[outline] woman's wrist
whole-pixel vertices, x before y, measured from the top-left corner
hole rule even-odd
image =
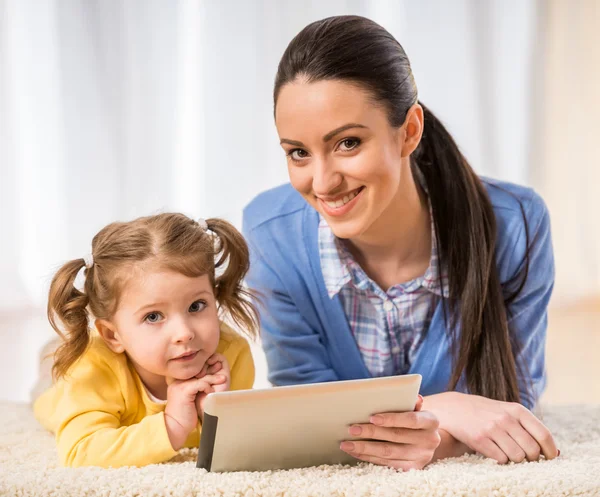
[[[475,452],[466,445],[453,437],[450,433],[445,430],[440,428],[438,432],[440,436],[440,443],[434,454],[431,462],[447,458],[455,457],[459,457],[467,453],[471,454]]]
[[[466,395],[459,392],[450,391],[423,397],[423,403],[422,410],[430,411],[439,419],[439,428],[447,431],[452,434],[452,430],[453,418],[451,413],[455,410],[455,406],[462,401],[461,397]]]
[[[450,402],[456,402],[457,399],[465,394],[459,392],[451,391],[436,394],[424,396],[423,410],[426,410],[434,412],[437,410],[443,410],[444,405],[446,405]]]
[[[456,429],[456,420],[452,414],[456,409],[456,405],[464,402],[466,394],[458,392],[451,391],[424,397],[423,406],[423,410],[431,411],[438,419],[440,424],[438,430],[441,439],[440,444],[436,450],[432,461],[438,460],[451,457],[458,457],[468,453],[475,453],[473,449],[458,439],[453,431]]]

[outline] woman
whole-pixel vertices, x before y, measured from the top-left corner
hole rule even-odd
[[[274,91],[276,127],[286,156],[291,184],[260,194],[244,211],[244,231],[253,252],[247,283],[264,295],[261,331],[272,383],[285,385],[414,373],[422,374],[423,410],[412,413],[385,413],[368,424],[350,427],[349,433],[366,440],[340,446],[359,459],[402,469],[419,468],[439,458],[477,452],[501,462],[556,458],[558,451],[549,430],[530,412],[545,387],[544,352],[548,302],[552,291],[554,272],[548,212],[541,198],[529,188],[477,177],[440,121],[420,102],[408,59],[398,42],[384,28],[365,18],[343,15],[311,23],[292,40],[279,64]]]

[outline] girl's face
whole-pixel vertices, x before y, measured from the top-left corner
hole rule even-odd
[[[220,324],[213,289],[208,276],[188,277],[174,271],[137,269],[126,285],[117,310],[110,323],[105,322],[97,328],[114,352],[126,352],[147,387],[154,393],[164,391],[167,377],[184,380],[199,374],[207,359],[216,351],[220,336]]]
[[[374,103],[369,94],[358,86],[338,80],[317,81],[308,83],[299,79],[283,86],[279,95],[276,108],[276,124],[281,144],[286,153],[291,184],[326,220],[336,237],[353,239],[370,232],[385,232],[398,210],[406,184],[413,181],[410,171],[409,155],[416,146],[420,133],[415,144],[407,142],[407,123],[414,118],[414,107],[401,128],[391,128],[385,108]],[[409,132],[414,143],[414,125]]]

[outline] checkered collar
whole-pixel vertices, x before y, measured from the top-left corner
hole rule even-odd
[[[362,268],[356,261],[350,252],[344,241],[336,237],[324,218],[320,215],[318,236],[320,259],[325,285],[330,298],[335,297],[343,287],[349,284],[361,291],[373,291],[376,286],[375,282],[369,278]],[[403,293],[413,292],[422,287],[439,296],[448,295],[448,280],[446,271],[443,271],[441,285],[439,278],[440,267],[435,229],[432,213],[431,204],[429,204],[431,223],[431,230],[432,248],[429,266],[423,275],[412,280],[394,286],[400,287]]]

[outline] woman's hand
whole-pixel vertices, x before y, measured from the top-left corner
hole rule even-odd
[[[440,442],[440,436],[438,432],[439,423],[435,415],[430,412],[420,411],[423,403],[423,399],[420,395],[414,412],[379,414],[371,417],[371,423],[352,425],[349,429],[350,435],[380,441],[370,441],[360,440],[343,442],[340,448],[357,459],[402,470],[421,469],[431,461]]]
[[[231,382],[231,372],[226,358],[222,354],[216,353],[207,359],[207,360],[200,373],[195,377],[199,379],[207,377],[206,375],[216,375],[225,377],[225,381],[221,383],[213,385],[213,392],[220,392],[229,390]],[[195,401],[198,417],[202,419],[204,412],[204,402],[209,392],[199,392]]]
[[[438,416],[441,429],[445,430],[457,440],[483,455],[504,464],[508,462],[537,461],[542,454],[547,459],[553,459],[559,454],[550,431],[530,411],[520,404],[497,401],[483,397],[455,392],[448,392],[431,396],[425,398],[425,406]]]

